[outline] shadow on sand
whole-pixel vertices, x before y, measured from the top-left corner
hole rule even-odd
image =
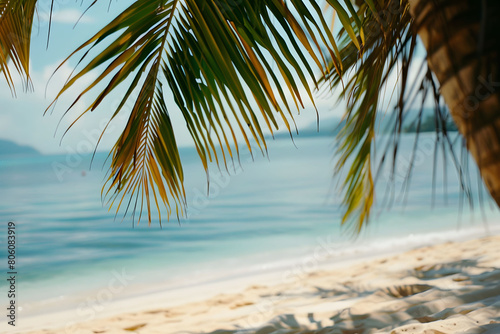
[[[222,329],[202,334],[363,334],[380,332],[393,334],[404,333],[419,333],[432,334],[455,333],[453,328],[474,327],[477,317],[488,316],[489,323],[475,328],[471,333],[491,334],[500,333],[500,269],[484,266],[475,260],[463,260],[454,262],[416,267],[407,273],[405,280],[411,279],[419,283],[384,287],[368,290],[347,284],[330,289],[318,286],[311,297],[322,298],[325,302],[352,299],[358,300],[350,307],[333,311],[328,316],[311,313],[305,314],[285,314],[277,316],[258,328],[236,328],[228,330]]]

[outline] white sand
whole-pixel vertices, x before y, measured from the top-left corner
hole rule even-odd
[[[154,333],[198,333],[229,334],[238,333],[277,334],[300,333],[305,334],[410,333],[433,334],[448,333],[487,334],[500,333],[500,235],[461,242],[452,242],[418,249],[393,256],[366,261],[332,269],[324,269],[307,273],[290,271],[260,277],[257,284],[242,279],[151,296],[148,302],[137,307],[137,300],[130,299],[120,304],[122,313],[77,324],[71,324],[70,314],[60,313],[57,328],[28,332],[33,333]],[[41,318],[30,320],[32,328],[46,328]]]

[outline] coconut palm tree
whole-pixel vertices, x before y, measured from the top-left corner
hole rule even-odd
[[[345,221],[353,219],[358,230],[368,221],[373,203],[376,177],[372,171],[377,164],[374,158],[375,125],[382,92],[393,73],[398,76],[396,116],[393,123],[394,145],[377,160],[381,164],[397,155],[397,144],[406,112],[419,96],[422,108],[428,94],[435,98],[439,132],[448,141],[444,126],[447,113],[442,107],[442,96],[477,162],[490,192],[498,203],[498,164],[494,158],[499,139],[494,127],[496,92],[487,97],[483,89],[473,112],[463,113],[455,106],[476,91],[476,84],[496,70],[498,45],[488,27],[499,7],[490,1],[386,0],[326,0],[328,8],[333,9],[343,29],[335,37],[323,8],[314,0],[225,0],[202,1],[190,0],[138,0],[77,49],[64,62],[77,57],[79,65],[55,100],[91,71],[99,71],[100,75],[68,106],[67,113],[85,96],[92,96],[92,101],[78,118],[104,104],[120,85],[129,87],[112,117],[125,110],[124,106],[132,101],[128,123],[111,153],[111,170],[103,192],[118,211],[123,206],[142,215],[144,205],[151,223],[151,206],[173,208],[178,216],[183,214],[186,206],[182,167],[170,117],[170,109],[164,95],[164,86],[168,86],[186,123],[205,169],[212,160],[227,170],[239,155],[238,135],[242,135],[249,150],[254,140],[264,154],[267,150],[262,125],[274,132],[282,122],[290,132],[294,129],[292,111],[303,107],[305,98],[314,101],[313,89],[334,90],[337,86],[347,102],[346,122],[339,136],[339,163],[336,170],[349,169],[344,184]],[[0,0],[0,69],[13,88],[7,60],[11,60],[15,69],[29,81],[29,42],[29,37],[36,0],[12,1]],[[417,33],[421,36],[429,53],[429,67],[426,60],[420,60],[424,77],[417,83],[410,83],[410,69],[417,60]],[[478,57],[479,69],[463,76],[461,68],[473,61],[472,53]],[[475,13],[463,26],[460,13]],[[440,29],[432,28],[437,21]],[[496,87],[493,81],[487,89]]]

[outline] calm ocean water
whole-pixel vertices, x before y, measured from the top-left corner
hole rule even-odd
[[[434,135],[425,133],[421,139],[406,205],[401,202],[405,166],[413,144],[413,135],[405,135],[402,142],[400,168],[396,169],[394,201],[390,211],[383,209],[388,173],[381,172],[377,197],[378,206],[369,227],[354,241],[348,230],[340,227],[341,211],[340,204],[341,198],[335,189],[336,180],[331,177],[334,164],[332,139],[327,137],[296,138],[296,149],[289,139],[270,141],[269,160],[257,154],[253,163],[249,154],[243,154],[239,166],[228,175],[213,169],[210,174],[211,188],[207,197],[206,177],[194,150],[182,149],[182,156],[185,166],[189,219],[164,221],[161,229],[156,219],[148,228],[146,219],[134,226],[130,217],[115,216],[101,201],[100,192],[106,169],[102,169],[107,154],[98,154],[89,172],[90,157],[73,155],[47,156],[0,161],[0,214],[5,234],[7,221],[15,221],[17,234],[19,307],[26,314],[55,310],[66,305],[78,304],[93,292],[107,286],[110,280],[124,273],[131,278],[129,293],[147,292],[285,267],[320,245],[328,244],[330,256],[340,258],[365,252],[381,251],[401,246],[416,245],[494,231],[499,228],[500,215],[488,199],[483,200],[483,210],[476,203],[473,214],[467,205],[461,211],[460,194],[455,169],[450,162],[445,168],[439,162],[436,173],[435,200],[432,207],[432,187]],[[443,172],[447,175],[446,196],[443,195]],[[477,197],[477,183],[474,176],[471,185]],[[477,171],[471,167],[470,175],[477,176]]]

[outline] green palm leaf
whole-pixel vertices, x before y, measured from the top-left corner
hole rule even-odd
[[[195,144],[198,153],[207,172],[209,162],[214,161],[228,168],[228,161],[239,155],[238,136],[242,135],[250,152],[251,141],[255,141],[263,153],[267,150],[263,125],[272,133],[283,123],[291,133],[293,126],[292,110],[303,107],[304,98],[313,99],[312,87],[317,87],[316,76],[327,68],[327,55],[340,67],[335,55],[336,46],[324,18],[313,14],[321,12],[316,1],[239,1],[236,6],[233,1],[162,1],[138,0],[69,56],[67,61],[82,53],[78,63],[82,68],[73,74],[57,96],[56,100],[72,86],[90,72],[101,69],[100,75],[75,99],[66,112],[90,92],[97,92],[97,96],[78,117],[97,108],[119,86],[129,78],[130,86],[112,117],[123,111],[124,105],[138,92],[126,128],[112,151],[111,173],[103,193],[119,210],[125,202],[139,212],[139,220],[145,206],[151,223],[151,201],[160,209],[160,202],[169,209],[174,205],[178,216],[184,214],[186,204],[181,163],[162,85],[169,86]],[[305,87],[306,96],[301,95],[301,87]],[[293,10],[299,12],[298,16],[292,15]]]
[[[343,222],[353,222],[354,231],[359,233],[362,228],[369,220],[375,197],[375,182],[373,169],[377,163],[373,157],[376,134],[376,122],[383,90],[391,73],[400,70],[406,75],[409,68],[409,60],[413,54],[416,34],[411,28],[412,19],[410,15],[407,1],[392,0],[375,2],[365,1],[360,4],[356,12],[347,0],[343,3],[349,8],[349,13],[337,11],[343,25],[339,37],[342,41],[340,53],[345,72],[352,72],[351,77],[346,81],[332,73],[325,75],[320,81],[329,90],[341,86],[342,96],[347,102],[347,109],[345,115],[345,124],[339,134],[338,154],[339,160],[336,166],[336,173],[342,176],[345,168],[347,172],[342,187],[344,196],[343,203],[345,208]],[[400,96],[399,117],[395,118],[396,123],[393,134],[400,134],[406,87],[404,79],[403,84],[397,95]],[[378,13],[394,9],[383,23]],[[330,4],[338,6],[336,1],[327,0]],[[385,160],[386,151],[381,160]]]
[[[27,89],[31,87],[31,82],[29,74],[29,70],[30,42],[33,22],[36,5],[37,0],[0,0],[0,72],[2,72],[8,85],[13,93],[15,93],[14,82],[9,63],[10,62],[15,70],[23,79],[24,87]]]
[[[99,71],[98,77],[80,93],[66,111],[65,116],[85,96],[93,94],[93,98],[75,121],[99,107],[120,85],[129,85],[112,117],[124,112],[124,106],[133,99],[133,105],[126,127],[112,150],[110,174],[102,193],[118,211],[126,202],[126,213],[133,203],[133,216],[138,211],[140,220],[145,205],[151,223],[151,206],[166,207],[169,217],[174,206],[177,217],[185,213],[186,205],[182,167],[163,87],[168,86],[185,121],[206,172],[211,161],[226,167],[241,153],[237,138],[241,135],[252,154],[251,141],[256,142],[262,153],[268,152],[264,134],[266,129],[272,133],[283,123],[291,134],[294,121],[292,111],[304,107],[304,99],[313,100],[313,91],[323,86],[328,92],[340,87],[342,96],[347,102],[345,125],[339,135],[337,174],[347,169],[343,187],[345,212],[343,222],[354,221],[354,230],[359,232],[371,215],[377,178],[372,168],[380,168],[391,156],[394,170],[400,133],[407,106],[421,93],[423,106],[426,96],[432,94],[436,101],[436,114],[441,120],[438,86],[430,71],[422,81],[408,87],[409,69],[414,59],[417,30],[410,15],[408,0],[325,0],[327,7],[333,9],[342,25],[338,38],[334,37],[317,1],[309,0],[243,0],[213,1],[177,0],[138,0],[65,59],[78,59],[77,67],[51,105],[90,72]],[[11,66],[23,77],[25,86],[29,88],[29,42],[36,0],[0,1],[0,69],[10,87],[14,90]],[[383,90],[391,73],[396,73],[402,84],[396,89],[399,98],[392,130],[394,146],[391,152],[387,147],[378,163],[374,158],[375,128]],[[459,170],[461,185],[466,183],[459,162],[452,152],[453,159]],[[448,137],[441,141],[444,151],[446,142],[452,151],[452,145]],[[437,134],[446,137],[446,131],[438,129]]]

